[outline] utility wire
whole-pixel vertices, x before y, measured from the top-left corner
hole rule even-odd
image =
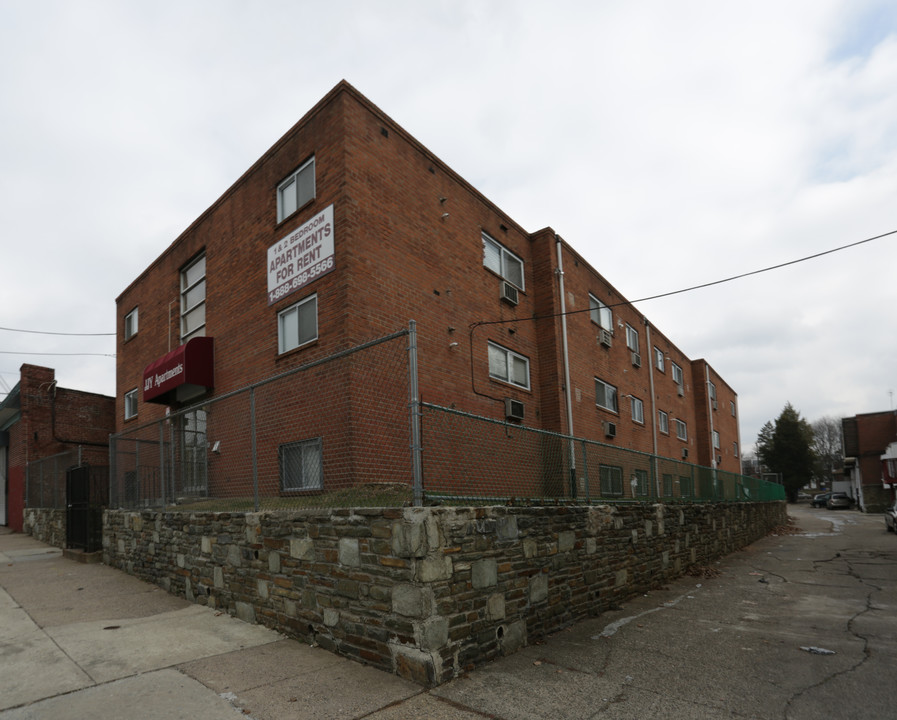
[[[79,333],[61,332],[39,331],[9,328],[5,327],[0,327],[0,330],[5,331],[45,335],[68,336],[90,337],[97,336],[113,336],[117,334],[115,332],[109,333]]]
[[[630,305],[671,296],[709,287],[793,265],[851,248],[889,236],[897,234],[897,230],[894,230],[835,248],[774,265],[725,278],[677,290],[650,296],[631,301],[627,300],[605,306],[610,308],[625,305]],[[520,318],[492,321],[481,321],[471,324],[471,328],[479,326],[533,320],[547,319],[586,312],[591,312],[592,308],[587,308],[549,315],[535,316],[531,318]]]

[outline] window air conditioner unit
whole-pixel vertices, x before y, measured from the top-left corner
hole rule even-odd
[[[505,398],[505,409],[506,419],[511,420],[524,420],[524,404],[520,401],[509,398]]]
[[[636,352],[631,352],[631,358],[633,366],[637,367],[641,367],[641,359],[640,354]]]
[[[612,422],[604,422],[604,428],[605,436],[611,438],[616,437],[616,424]]]
[[[599,332],[598,339],[599,344],[607,348],[612,347],[612,333],[608,330],[602,328]]]
[[[515,306],[518,304],[519,300],[518,293],[518,289],[509,282],[503,281],[501,287],[501,300]]]
[[[682,451],[682,457],[683,459],[687,459],[688,457],[688,450],[687,448],[683,448]]]
[[[683,397],[684,395],[684,389],[683,385],[679,384],[677,392],[679,397]]]

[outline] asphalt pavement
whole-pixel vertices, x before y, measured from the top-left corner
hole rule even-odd
[[[312,718],[430,719],[652,719],[755,718],[759,720],[880,719],[897,717],[897,535],[886,532],[882,516],[791,505],[792,526],[691,575],[490,664],[431,690],[186,601],[107,566],[83,564],[64,558],[60,550],[0,528],[0,720],[190,718],[194,720]]]

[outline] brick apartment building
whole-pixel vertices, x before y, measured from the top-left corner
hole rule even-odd
[[[897,442],[897,411],[887,411],[862,414],[842,419],[842,444],[844,460],[844,473],[849,483],[849,491],[864,512],[881,512],[895,501],[897,473],[889,472],[893,466],[888,464],[885,456],[892,456]]]
[[[551,228],[527,232],[346,82],[341,82],[257,161],[117,297],[117,433],[164,418],[168,412],[219,396],[417,322],[420,394],[426,400],[478,415],[602,442],[740,474],[737,395],[705,360],[691,360]],[[345,428],[342,451],[378,430],[362,425],[365,378],[349,369],[341,379],[345,406],[338,418],[320,412],[315,420],[331,434]],[[258,442],[260,457],[271,457],[269,472],[278,472],[276,457],[292,441],[317,458],[327,487],[334,442],[316,443],[314,430],[292,428],[288,422]],[[186,415],[178,432],[194,434],[194,445],[210,441],[214,422],[222,433],[227,419]]]
[[[24,363],[20,370],[20,380],[0,404],[0,489],[5,490],[0,501],[0,522],[21,533],[23,527],[23,510],[25,506],[26,475],[29,465],[80,448],[81,462],[105,467],[108,463],[108,439],[115,426],[114,415],[115,399],[107,396],[58,387],[53,369]],[[64,507],[64,485],[47,491],[49,496],[57,492],[55,507]],[[41,499],[34,496],[31,505]]]

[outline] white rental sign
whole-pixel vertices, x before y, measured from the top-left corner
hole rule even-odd
[[[273,245],[269,247],[267,255],[267,280],[268,304],[270,305],[300,289],[309,283],[334,269],[334,255],[333,204],[293,231]]]

